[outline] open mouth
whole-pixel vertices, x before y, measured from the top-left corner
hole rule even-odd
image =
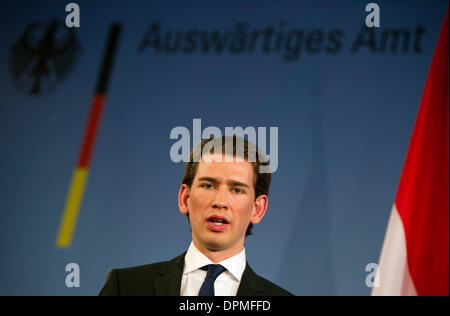
[[[229,222],[226,218],[220,216],[212,215],[214,216],[210,216],[207,220],[209,227],[214,231],[220,231],[224,229],[224,228],[228,226]]]

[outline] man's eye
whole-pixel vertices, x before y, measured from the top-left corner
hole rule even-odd
[[[245,192],[239,188],[234,188],[233,191],[238,194],[241,194]]]
[[[203,184],[202,187],[206,189],[210,189],[213,188],[212,184]]]

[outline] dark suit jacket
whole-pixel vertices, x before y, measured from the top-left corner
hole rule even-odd
[[[179,296],[186,252],[170,261],[162,262],[136,267],[120,269],[114,269],[109,272],[106,282],[99,295],[102,296]],[[292,294],[256,274],[247,263],[238,289],[237,296],[291,296]]]

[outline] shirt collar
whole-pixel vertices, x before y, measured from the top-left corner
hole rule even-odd
[[[185,263],[184,267],[183,274],[186,274],[194,271],[206,265],[214,263],[196,248],[193,242],[191,242],[190,246],[185,256]],[[244,271],[246,266],[246,259],[245,248],[238,254],[215,264],[220,264],[224,267],[240,282]]]

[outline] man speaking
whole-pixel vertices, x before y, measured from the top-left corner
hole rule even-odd
[[[244,244],[246,236],[251,234],[253,226],[261,221],[267,209],[271,174],[267,169],[267,161],[254,144],[235,136],[224,136],[220,138],[204,140],[193,149],[186,165],[181,187],[178,196],[179,211],[187,217],[192,229],[192,240],[188,251],[169,261],[150,264],[131,268],[115,269],[109,272],[106,282],[100,293],[101,296],[134,295],[187,296],[288,296],[292,294],[258,275],[247,264]]]

